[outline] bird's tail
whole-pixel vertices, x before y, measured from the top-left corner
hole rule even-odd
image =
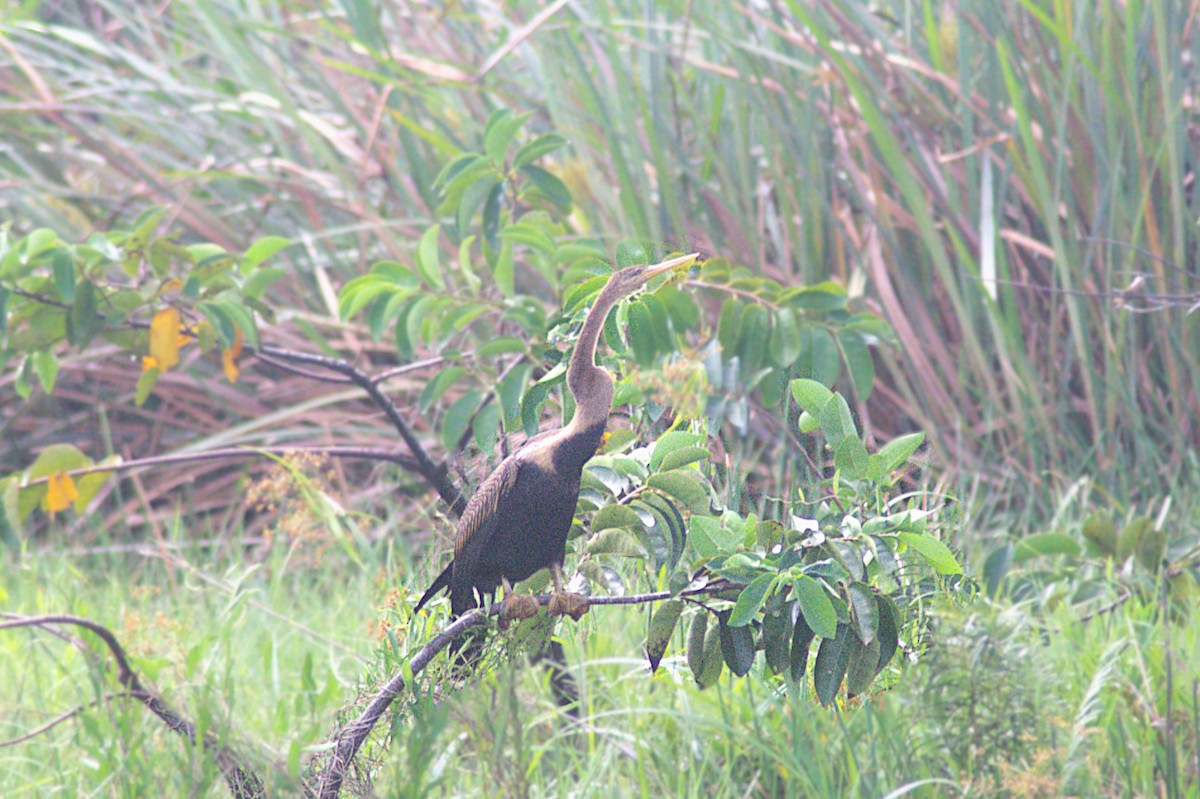
[[[475,630],[467,633],[450,644],[449,649],[458,669],[472,668],[480,658],[485,640],[483,631]],[[422,596],[413,612],[419,611],[441,591],[450,588],[453,566],[453,559],[437,577],[434,582]],[[477,606],[473,593],[461,595],[451,592],[452,605],[451,616],[457,618]]]
[[[414,613],[419,611],[440,591],[449,587],[453,568],[453,560],[452,560],[438,576],[428,590],[423,594],[416,607]]]

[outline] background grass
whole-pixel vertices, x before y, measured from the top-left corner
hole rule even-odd
[[[277,344],[392,356],[337,319],[335,289],[380,257],[410,262],[417,235],[434,220],[433,178],[443,161],[474,142],[494,108],[532,110],[534,128],[564,132],[572,149],[553,167],[575,194],[574,229],[611,240],[687,241],[788,283],[838,280],[895,327],[900,347],[876,351],[881,383],[859,413],[879,438],[922,428],[933,443],[928,483],[953,486],[964,504],[963,546],[978,566],[1007,540],[1046,531],[1075,538],[1094,509],[1125,519],[1162,510],[1176,573],[1167,602],[1153,578],[1081,552],[1023,560],[1002,591],[964,608],[937,608],[929,653],[887,692],[839,716],[775,694],[761,677],[695,692],[676,662],[651,682],[638,661],[642,624],[635,611],[606,612],[564,632],[588,703],[584,730],[573,730],[551,705],[537,671],[500,675],[398,730],[378,787],[396,795],[597,795],[610,784],[626,795],[880,795],[912,785],[914,795],[1083,796],[1200,796],[1195,607],[1196,451],[1200,444],[1196,257],[1197,9],[1182,0],[1092,4],[929,0],[566,4],[540,19],[541,3],[412,5],[389,2],[24,2],[0,10],[0,214],[18,234],[44,224],[73,239],[165,204],[182,235],[237,249],[268,232],[299,240],[276,303],[287,310],[270,334]],[[353,541],[257,540],[280,519],[244,511],[245,472],[207,465],[152,474],[67,531],[46,530],[5,559],[2,606],[17,612],[71,612],[104,618],[120,631],[158,687],[217,728],[234,730],[283,774],[323,737],[358,683],[389,586],[423,587],[432,569],[420,547],[437,520],[435,502],[401,473],[338,464],[331,486],[348,506],[371,513]],[[249,374],[232,390],[184,375],[164,381],[154,415],[131,407],[137,370],[65,362],[55,398],[20,403],[0,377],[0,459],[23,466],[46,444],[69,439],[98,454],[298,441],[332,435],[344,445],[392,437],[354,393],[291,378]],[[134,706],[107,702],[35,741],[1,751],[3,794],[220,794],[218,776]],[[75,649],[34,635],[2,635],[5,736],[109,691]],[[736,453],[768,461],[772,442],[750,439]],[[93,549],[161,539],[149,555]],[[419,381],[395,385],[415,405]]]

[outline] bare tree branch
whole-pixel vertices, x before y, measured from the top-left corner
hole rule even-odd
[[[444,465],[437,465],[431,459],[394,402],[379,388],[379,382],[347,361],[320,355],[299,352],[263,345],[258,351],[272,357],[319,367],[342,375],[365,392],[376,406],[382,410],[403,439],[416,463],[416,469],[434,488],[456,515],[460,515],[467,501],[450,480],[448,470]]]
[[[9,619],[0,623],[0,630],[28,627],[51,629],[57,625],[74,625],[90,631],[102,640],[117,665],[117,679],[132,698],[136,699],[162,720],[171,730],[185,737],[195,746],[197,739],[195,725],[181,716],[171,708],[154,692],[145,687],[130,665],[124,650],[112,632],[102,625],[85,618],[68,615],[48,615],[28,617],[15,614],[0,614],[0,618]],[[242,765],[239,757],[209,733],[202,738],[205,748],[212,752],[214,761],[220,769],[235,799],[258,799],[266,796],[264,785],[260,779]]]
[[[407,470],[417,472],[418,468],[414,459],[391,450],[371,448],[332,446],[308,446],[296,445],[283,447],[248,447],[226,448],[193,453],[180,453],[149,457],[109,464],[99,464],[65,471],[72,478],[95,473],[109,472],[122,473],[158,466],[231,459],[270,456],[282,457],[299,452],[342,458],[351,458],[389,462]],[[45,476],[25,482],[21,487],[30,487],[49,482],[49,477]]]

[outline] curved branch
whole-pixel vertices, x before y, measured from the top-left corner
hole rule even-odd
[[[373,696],[360,716],[343,727],[333,738],[334,748],[322,773],[317,795],[320,799],[338,799],[346,771],[360,748],[393,701],[408,687],[404,678],[405,670],[393,674],[379,691]],[[436,655],[469,630],[485,624],[489,617],[500,613],[500,603],[489,607],[476,609],[456,619],[428,642],[409,660],[408,671],[414,678],[424,670]],[[589,597],[588,606],[609,606],[642,604],[669,599],[673,596],[685,598],[709,595],[745,587],[719,577],[708,584],[675,594],[665,591],[628,596]],[[541,607],[547,607],[552,595],[544,594],[535,598]]]
[[[347,361],[320,355],[298,352],[270,346],[261,346],[258,351],[272,357],[322,368],[342,375],[365,392],[376,406],[382,410],[403,439],[416,463],[416,470],[436,489],[443,500],[460,516],[467,502],[450,480],[447,468],[434,464],[397,406],[380,388],[376,380]]]
[[[68,615],[50,615],[27,617],[11,614],[0,614],[0,618],[9,619],[0,623],[0,630],[33,627],[46,629],[53,625],[74,625],[90,631],[102,640],[117,666],[117,679],[131,697],[136,699],[162,720],[169,729],[185,737],[195,746],[197,739],[195,725],[170,708],[157,694],[146,688],[130,665],[124,650],[112,632],[102,625],[85,618]],[[203,745],[212,752],[214,760],[220,769],[235,799],[258,799],[266,796],[262,781],[243,766],[238,757],[211,734],[204,734]]]

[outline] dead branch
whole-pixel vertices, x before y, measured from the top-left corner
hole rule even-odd
[[[74,625],[90,631],[102,640],[116,664],[118,681],[127,692],[117,696],[128,696],[137,700],[164,722],[169,729],[185,737],[195,746],[197,739],[195,725],[167,705],[156,693],[145,687],[130,665],[124,650],[112,632],[102,625],[85,618],[68,615],[21,616],[16,614],[0,614],[0,618],[9,620],[0,623],[0,630],[30,627],[51,630],[57,625]],[[210,734],[204,734],[203,746],[212,753],[214,761],[220,769],[235,799],[259,799],[266,796],[264,784],[254,773],[246,769],[237,755]],[[78,709],[54,722],[54,724],[77,713]]]
[[[393,674],[370,700],[362,713],[336,733],[332,740],[333,750],[320,772],[320,782],[316,794],[319,799],[338,799],[346,772],[360,748],[392,703],[408,687],[402,670]],[[476,609],[455,620],[424,645],[408,662],[408,671],[414,678],[425,669],[436,655],[469,630],[486,624],[489,617],[500,614],[500,606],[495,604],[487,608]],[[594,597],[589,599],[588,606],[628,605],[643,604],[669,599],[675,596],[686,598],[712,595],[745,587],[720,578],[703,585],[674,595],[669,591],[623,596]],[[545,607],[550,603],[551,594],[537,596],[539,606]]]
[[[270,357],[321,368],[341,375],[365,392],[374,404],[382,410],[403,439],[415,461],[416,469],[438,492],[439,496],[460,516],[467,502],[451,481],[446,466],[435,464],[429,456],[395,403],[382,391],[377,380],[347,361],[320,355],[305,353],[269,346],[261,346],[258,351]]]

